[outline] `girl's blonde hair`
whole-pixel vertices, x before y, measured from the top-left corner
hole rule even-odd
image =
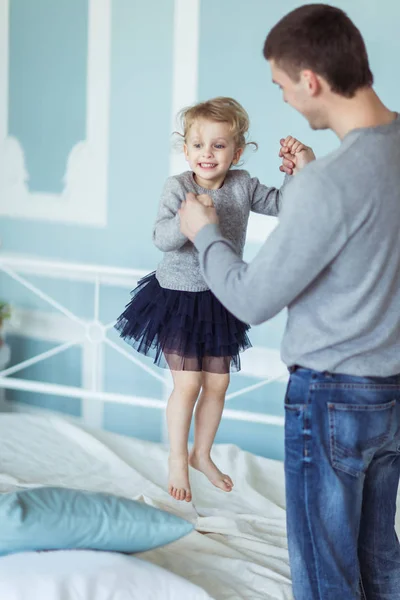
[[[247,141],[247,137],[250,123],[248,114],[244,108],[235,100],[229,97],[217,97],[210,100],[193,105],[182,109],[178,115],[183,133],[179,134],[186,143],[188,133],[193,123],[199,119],[205,119],[217,122],[223,122],[228,123],[234,138],[236,149],[244,148],[249,145],[253,145],[257,150],[258,146],[255,142]]]

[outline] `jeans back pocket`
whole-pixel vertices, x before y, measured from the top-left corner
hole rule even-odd
[[[358,477],[366,471],[375,453],[388,441],[390,436],[393,416],[396,404],[396,400],[380,404],[372,404],[362,405],[358,404],[328,403],[330,446],[331,461],[334,468],[341,470],[353,476]]]

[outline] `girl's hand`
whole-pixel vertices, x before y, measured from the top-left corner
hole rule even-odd
[[[200,194],[198,195],[197,196],[197,200],[206,207],[212,207],[214,206],[212,198],[209,195],[205,194]]]
[[[280,171],[290,175],[295,175],[307,164],[316,158],[312,149],[306,146],[292,136],[290,136],[280,140],[281,147],[278,155],[282,158],[282,164],[280,167]]]

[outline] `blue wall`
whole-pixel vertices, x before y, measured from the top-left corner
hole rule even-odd
[[[112,0],[108,216],[107,227],[101,228],[2,217],[0,221],[0,234],[4,251],[82,262],[140,268],[152,271],[161,256],[151,243],[151,230],[161,188],[169,172],[173,62],[173,0]],[[58,193],[62,190],[67,157],[72,146],[86,135],[86,104],[88,0],[10,0],[9,134],[17,137],[24,150],[31,191]],[[281,16],[302,3],[289,0],[285,3],[257,0],[200,0],[199,79],[198,98],[203,99],[219,95],[230,95],[241,101],[251,115],[251,137],[259,143],[259,151],[247,157],[246,168],[265,183],[279,185],[281,180],[277,154],[279,138],[290,133],[311,145],[319,155],[329,152],[339,143],[330,132],[312,132],[303,118],[283,103],[278,89],[271,84],[268,66],[262,56],[262,45],[267,32]],[[365,36],[376,81],[376,89],[386,103],[396,109],[400,88],[397,67],[400,44],[397,28],[400,18],[400,4],[387,0],[349,0],[330,3],[347,10]],[[160,440],[163,416],[158,411],[111,404],[104,408],[104,428],[154,440]],[[282,432],[279,428],[224,421],[218,434],[218,441],[238,443],[251,451],[278,458],[282,457]],[[136,367],[126,364],[116,355],[107,355],[106,390],[160,398],[161,386]],[[82,317],[90,318],[90,290],[85,286],[33,278],[35,282]],[[284,384],[274,384],[231,402],[230,408],[282,415]],[[79,385],[79,351],[64,359],[53,359],[50,380]],[[284,324],[283,313],[271,322],[253,330],[252,343],[278,350]],[[1,296],[22,307],[44,309],[45,305],[4,276],[0,276]],[[127,300],[127,292],[108,289],[101,293],[102,316],[108,321],[116,316]],[[49,406],[71,414],[80,415],[80,402],[24,395],[18,400]],[[48,343],[12,337],[14,361],[46,349]],[[234,376],[231,391],[255,380]],[[259,248],[258,244],[249,243],[245,255],[249,260]],[[32,368],[26,376],[43,378],[42,367]]]

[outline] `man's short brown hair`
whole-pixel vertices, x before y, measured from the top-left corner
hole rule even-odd
[[[273,28],[267,36],[264,46],[264,57],[268,60],[274,60],[279,68],[283,69],[293,80],[298,80],[301,69],[310,69],[325,79],[335,93],[351,98],[359,88],[372,87],[373,77],[369,65],[368,57],[364,41],[359,30],[343,11],[335,7],[323,4],[311,4],[302,6],[283,17]]]

